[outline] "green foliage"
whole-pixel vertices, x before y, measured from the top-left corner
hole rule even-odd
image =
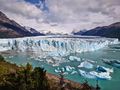
[[[49,85],[47,81],[48,81],[46,75],[46,70],[43,69],[45,68],[35,67],[33,72],[32,75],[33,76],[35,89],[37,90],[41,89],[39,90],[49,90]]]
[[[4,61],[4,57],[0,55],[0,61]]]
[[[13,73],[14,72],[5,75],[0,77],[4,77],[4,80],[1,81],[3,81],[1,85],[0,86],[0,90],[6,89],[7,90],[50,90],[49,87],[48,80],[47,82],[46,72],[43,68],[37,67],[33,69],[31,65],[28,63],[27,64],[24,68],[23,66],[22,69],[17,71]]]

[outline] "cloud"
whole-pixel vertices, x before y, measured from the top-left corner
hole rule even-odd
[[[36,19],[40,17],[41,17],[43,12],[39,10],[36,6],[29,3],[27,3],[23,0],[18,0],[20,1],[16,0],[0,0],[0,9],[5,10],[3,11],[10,12],[16,14],[21,15],[28,18],[36,18]]]
[[[7,16],[14,20],[23,25],[32,27],[40,31],[41,30],[50,30],[56,32],[71,32],[72,30],[77,28],[79,30],[84,29],[88,29],[93,28],[99,26],[108,25],[115,22],[120,21],[120,1],[118,0],[45,0],[46,8],[50,9],[49,10],[49,12],[46,12],[36,6],[36,4],[33,4],[28,1],[30,0],[27,0],[27,2],[23,0],[0,0],[0,9],[7,14]],[[59,24],[56,26],[52,26],[50,25],[54,23],[55,23]],[[39,2],[38,4],[40,4]]]
[[[103,17],[107,15],[109,19],[111,16],[111,18],[115,17],[113,16],[113,12],[116,17],[117,13],[114,13],[114,11],[111,7],[115,8],[115,7],[120,5],[119,0],[47,0],[48,2],[48,4],[49,8],[54,15],[55,16],[58,18],[60,18],[62,20],[68,21],[68,23],[71,19],[72,22],[81,21],[81,20],[83,21],[84,19],[89,17],[90,14],[90,17],[92,13],[94,17],[95,13],[96,15],[98,14],[99,16],[100,12],[102,16],[103,14]],[[96,17],[96,19],[98,18],[100,17]],[[93,19],[95,18],[93,17],[92,17]]]

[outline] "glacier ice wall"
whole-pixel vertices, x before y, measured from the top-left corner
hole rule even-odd
[[[77,52],[78,53],[90,51],[94,51],[105,47],[111,44],[116,44],[118,43],[118,39],[102,38],[88,38],[84,37],[80,38],[71,38],[73,37],[69,38],[63,37],[62,38],[56,37],[25,37],[23,38],[6,39],[0,39],[0,51],[13,50],[22,51],[20,52],[30,51],[34,51],[40,53],[45,52],[49,52],[46,54],[49,54],[51,56],[61,56],[66,55],[68,54]]]

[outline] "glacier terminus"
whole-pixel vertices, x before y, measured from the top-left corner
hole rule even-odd
[[[5,39],[0,39],[0,51],[15,50],[22,52],[28,51],[32,51],[40,53],[45,52],[49,55],[52,56],[65,56],[70,54],[71,53],[78,53],[92,51],[98,50],[108,46],[109,45],[113,44],[117,44],[119,43],[118,39],[112,38],[95,37],[91,36],[78,36],[80,37],[74,36],[76,37],[72,36],[67,37],[69,36],[38,36],[36,37],[27,37],[21,38]]]

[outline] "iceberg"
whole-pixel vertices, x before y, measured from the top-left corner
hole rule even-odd
[[[75,52],[79,53],[83,52],[99,50],[100,49],[109,46],[107,45],[116,44],[118,43],[118,39],[111,38],[113,39],[107,38],[99,38],[95,37],[97,38],[89,37],[90,38],[84,37],[73,37],[75,36],[67,37],[66,36],[60,37],[54,37],[50,36],[52,37],[45,36],[41,37],[43,36],[38,36],[36,37],[27,37],[21,38],[5,39],[0,39],[0,51],[14,50],[22,52],[29,51],[37,52],[37,53],[41,54],[45,53],[45,55],[52,56],[66,56],[70,54],[71,53],[77,53]],[[75,56],[74,59],[75,59],[79,61],[80,59],[76,57],[76,59]],[[72,57],[69,58],[74,58]]]
[[[59,72],[63,71],[65,70],[62,68],[60,69],[59,67],[54,70],[56,73],[61,73]]]
[[[79,68],[83,67],[88,69],[92,69],[93,68],[93,64],[89,63],[91,62],[85,61],[83,62],[79,65],[78,66]]]
[[[79,73],[77,71],[73,71],[72,70],[71,75]]]
[[[120,68],[120,61],[118,60],[112,59],[114,60],[104,59],[103,60],[104,63],[112,66],[118,68]]]
[[[96,69],[97,72],[108,72],[113,73],[113,68],[110,69],[103,66],[99,66],[99,64]]]
[[[70,72],[76,68],[69,66],[65,66],[66,71],[69,72]]]
[[[93,79],[97,78],[96,77],[95,75],[90,74],[90,73],[83,70],[80,70],[79,68],[80,75],[86,78]]]
[[[80,75],[86,78],[93,79],[107,80],[111,80],[112,77],[111,77],[109,72],[101,72],[99,73],[95,71],[87,72],[83,70],[80,70],[79,68]]]
[[[69,56],[69,60],[72,61],[76,60],[77,61],[81,61],[81,59],[75,56]]]
[[[61,71],[57,69],[55,69],[56,74],[57,73],[60,73]]]
[[[111,80],[112,77],[111,77],[109,72],[101,72],[99,73],[95,71],[92,71],[88,73],[91,73],[89,74],[96,76],[96,80],[97,79],[110,80]]]
[[[75,72],[75,67],[70,66],[67,66],[63,67],[59,68],[59,66],[56,70],[55,68],[55,72],[58,72],[56,73],[63,71],[65,73],[69,73],[74,74],[78,72],[76,70]]]

